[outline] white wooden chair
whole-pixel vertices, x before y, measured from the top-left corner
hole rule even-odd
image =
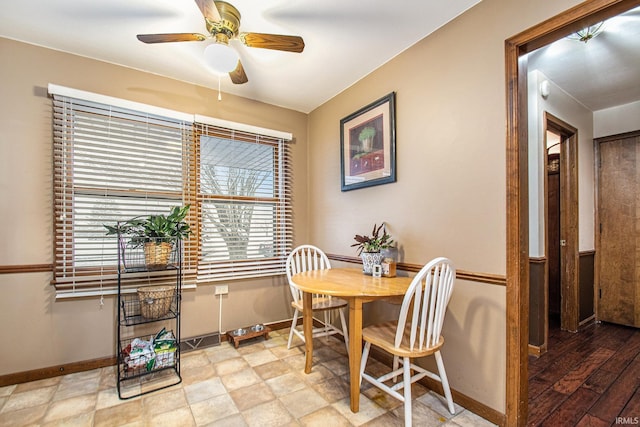
[[[291,347],[292,340],[294,333],[305,343],[305,337],[302,328],[297,325],[298,319],[303,312],[303,304],[302,293],[291,279],[296,274],[310,270],[331,269],[329,260],[325,253],[317,247],[310,245],[301,245],[294,249],[289,255],[286,262],[286,271],[293,300],[291,304],[294,309],[294,313],[288,341],[288,348]],[[338,334],[342,334],[348,350],[348,332],[344,311],[348,304],[344,299],[315,293],[312,297],[312,304],[313,312],[323,312],[323,320],[315,319],[324,325],[313,329],[313,338]],[[341,321],[342,331],[332,324],[331,311],[338,311]]]
[[[444,343],[441,333],[446,310],[453,288],[455,269],[450,260],[440,257],[427,263],[414,278],[404,296],[398,320],[370,326],[363,329],[364,348],[360,372],[360,377],[394,397],[404,402],[405,426],[411,426],[412,421],[411,398],[411,384],[426,376],[441,382],[446,399],[449,412],[454,413],[453,401],[440,350]],[[379,377],[374,377],[364,372],[372,344],[394,355],[393,367],[390,372]],[[431,355],[435,357],[439,376],[411,362],[412,359]],[[402,375],[402,382],[395,382],[398,375]],[[403,388],[403,394],[397,391]],[[412,376],[412,369],[416,373]]]

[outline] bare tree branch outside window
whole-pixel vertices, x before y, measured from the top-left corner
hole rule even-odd
[[[217,231],[225,242],[228,250],[230,259],[235,260],[248,258],[248,247],[253,225],[253,216],[255,203],[248,201],[228,201],[214,200],[215,212],[211,211],[204,212],[207,220],[214,224]],[[255,197],[257,190],[269,176],[271,172],[235,167],[225,167],[209,165],[204,165],[201,169],[201,184],[206,193],[232,196]]]

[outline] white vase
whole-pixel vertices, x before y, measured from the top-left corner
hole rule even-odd
[[[383,259],[383,255],[379,252],[362,252],[361,257],[363,264],[363,273],[368,275],[372,275],[373,271],[373,265],[380,265]]]
[[[365,139],[361,141],[361,146],[363,154],[364,153],[368,153],[372,151],[373,149],[373,137],[369,137],[371,138],[365,138]]]

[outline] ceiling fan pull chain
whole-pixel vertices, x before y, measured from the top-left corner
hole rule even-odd
[[[221,93],[221,77],[218,73],[218,101],[220,101],[222,100]]]

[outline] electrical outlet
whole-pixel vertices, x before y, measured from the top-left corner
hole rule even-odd
[[[215,295],[224,295],[228,294],[228,285],[216,285],[215,288]]]

